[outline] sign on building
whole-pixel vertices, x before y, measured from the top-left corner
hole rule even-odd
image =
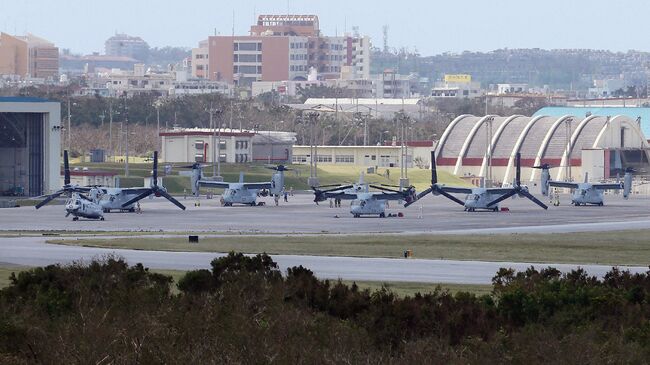
[[[444,77],[444,81],[447,83],[470,83],[471,81],[471,75],[465,74],[445,74]]]

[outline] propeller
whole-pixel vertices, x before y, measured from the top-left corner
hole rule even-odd
[[[339,186],[335,188],[331,189],[321,190],[316,187],[311,187],[314,191],[315,199],[314,197],[314,202],[318,203],[318,202],[326,200],[325,193],[348,189],[354,187],[351,185],[347,185],[343,186]],[[345,192],[341,191],[339,195],[345,194]]]
[[[407,207],[414,203],[425,196],[430,193],[437,195],[441,195],[451,200],[452,201],[464,206],[464,202],[447,192],[443,190],[441,185],[437,184],[437,172],[435,151],[431,151],[431,174],[432,172],[431,181],[431,186],[425,190],[416,195],[415,199],[405,204],[404,207]]]
[[[162,196],[181,209],[185,211],[186,207],[170,195],[167,192],[164,188],[158,185],[158,152],[154,151],[153,163],[152,178],[152,186],[146,190],[142,193],[128,201],[122,204],[122,207],[126,207],[135,203],[153,194],[157,196]]]
[[[525,197],[532,201],[536,204],[544,209],[548,209],[548,207],[542,202],[529,193],[528,190],[521,185],[521,154],[517,152],[516,159],[516,172],[515,183],[510,191],[489,203],[486,205],[489,207],[498,203],[515,195],[517,195],[521,197]],[[548,168],[548,163],[535,168]]]
[[[87,192],[91,189],[88,187],[80,187],[76,185],[71,185],[70,173],[68,151],[64,149],[63,153],[64,161],[64,186],[59,190],[50,195],[46,195],[40,196],[46,198],[35,206],[36,209],[40,209],[42,206],[46,205],[53,200],[64,194],[68,196],[75,192]]]

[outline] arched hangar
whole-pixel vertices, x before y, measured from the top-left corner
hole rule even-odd
[[[628,167],[633,167],[643,172],[647,172],[650,153],[648,142],[641,129],[640,120],[621,115],[576,117],[571,115],[555,116],[530,116],[514,115],[505,117],[494,115],[481,116],[461,115],[454,119],[445,130],[436,147],[436,160],[438,167],[461,177],[483,177],[497,185],[512,183],[515,173],[515,158],[517,153],[521,153],[522,181],[532,183],[539,181],[539,170],[531,167],[546,163],[554,167],[550,172],[554,180],[566,180],[581,181],[587,172],[591,181],[614,178]]]

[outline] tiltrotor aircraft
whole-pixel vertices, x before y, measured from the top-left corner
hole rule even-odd
[[[98,203],[99,190],[93,187],[90,191],[89,197],[77,192],[73,192],[71,198],[68,199],[65,204],[66,216],[73,215],[73,221],[77,221],[80,217],[84,218],[104,220],[103,211],[102,207]]]
[[[430,193],[434,195],[442,195],[451,200],[463,206],[465,211],[473,212],[478,209],[489,210],[496,212],[500,209],[498,205],[502,200],[504,200],[515,195],[522,197],[526,197],[544,209],[548,208],[545,204],[540,201],[530,194],[526,186],[521,185],[520,176],[520,154],[517,154],[516,161],[516,177],[512,187],[502,188],[483,188],[485,187],[476,188],[452,187],[437,183],[437,174],[436,167],[435,152],[431,150],[431,156],[432,178],[430,187],[417,195],[415,199],[405,205],[405,207],[410,205],[416,201]],[[451,195],[456,193],[461,194],[467,194],[465,202]]]
[[[202,174],[202,165],[196,163],[191,166],[192,170],[191,182],[193,195],[198,196],[200,187],[205,186],[213,188],[220,188],[225,189],[222,195],[222,201],[224,206],[231,206],[234,204],[241,204],[253,206],[257,205],[257,198],[260,190],[268,190],[273,196],[280,196],[284,188],[284,172],[291,170],[283,165],[273,166],[268,166],[266,168],[277,171],[273,175],[270,182],[244,183],[244,173],[240,172],[239,182],[222,182],[210,180],[204,180]]]
[[[551,167],[547,164],[534,167],[542,170],[541,177],[542,194],[547,196],[549,191],[548,187],[565,188],[574,189],[571,199],[571,204],[576,206],[592,204],[593,205],[603,206],[604,202],[603,194],[605,190],[618,190],[623,189],[623,197],[627,199],[631,191],[632,183],[632,175],[634,170],[630,168],[626,169],[623,182],[611,183],[603,183],[601,184],[588,182],[588,174],[585,172],[585,178],[583,183],[579,183],[558,181],[551,181],[549,170]]]
[[[409,202],[415,199],[415,192],[414,187],[410,186],[402,190],[396,190],[388,188],[384,185],[374,185],[365,183],[363,177],[362,173],[358,183],[349,185],[338,185],[332,189],[323,190],[313,187],[315,197],[314,202],[317,203],[332,198],[346,200],[351,200],[350,209],[350,213],[356,218],[366,215],[377,215],[382,218],[386,216],[386,204],[388,200],[393,200]],[[381,191],[369,191],[370,187]],[[324,185],[319,187],[332,186],[330,185]]]
[[[72,215],[75,222],[79,217],[104,220],[102,208],[97,202],[99,194],[98,188],[84,187],[76,185],[72,185],[70,179],[70,171],[69,166],[68,151],[64,149],[64,185],[61,189],[50,195],[46,195],[44,200],[35,206],[37,210],[59,196],[66,194],[68,198],[65,204],[66,217]],[[83,194],[84,193],[89,193],[90,197]]]

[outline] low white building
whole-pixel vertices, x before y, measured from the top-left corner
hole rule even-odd
[[[162,139],[162,161],[167,162],[205,162],[207,163],[216,162],[217,154],[221,162],[234,163],[246,163],[252,161],[252,139],[255,133],[248,131],[242,131],[227,129],[221,129],[217,130],[205,128],[174,128],[176,129],[162,131],[159,135]],[[214,147],[219,144],[218,152]]]

